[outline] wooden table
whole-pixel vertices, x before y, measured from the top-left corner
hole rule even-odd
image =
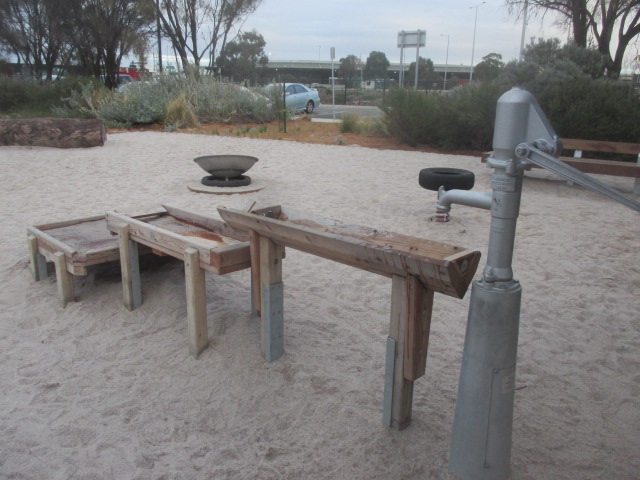
[[[234,229],[220,220],[195,214],[174,207],[164,206],[165,212],[140,218],[136,218],[113,212],[107,213],[107,228],[118,235],[125,307],[132,310],[142,305],[142,295],[138,262],[138,244],[147,245],[155,254],[168,255],[183,261],[185,268],[189,346],[190,354],[196,358],[208,344],[206,304],[205,271],[221,275],[251,267],[248,233]]]
[[[387,345],[383,423],[388,426],[402,429],[410,424],[414,381],[425,373],[434,292],[460,298],[464,296],[473,278],[480,259],[480,252],[468,250],[460,247],[356,225],[348,225],[335,220],[305,214],[277,206],[246,212],[218,207],[219,214],[230,226],[248,231],[250,239],[254,304],[259,305],[262,319],[262,352],[267,361],[277,360],[283,353],[283,302],[282,261],[285,247],[289,247],[392,278],[390,328]]]

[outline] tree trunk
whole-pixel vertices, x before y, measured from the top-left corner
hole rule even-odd
[[[30,119],[0,119],[0,146],[14,145],[23,146],[40,146],[60,148],[85,148],[99,146],[103,146],[106,139],[106,131],[102,121],[95,119],[35,118]]]

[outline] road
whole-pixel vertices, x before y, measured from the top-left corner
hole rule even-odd
[[[335,119],[341,119],[343,113],[348,113],[358,115],[361,117],[382,117],[382,112],[378,107],[374,106],[346,105],[335,105]],[[322,119],[333,119],[333,106],[330,104],[322,104],[314,110],[312,117]]]

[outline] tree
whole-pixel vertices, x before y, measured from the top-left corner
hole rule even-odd
[[[247,32],[240,34],[237,40],[228,43],[224,51],[224,55],[219,63],[222,65],[222,71],[223,75],[232,77],[235,81],[242,80],[249,80],[253,83],[256,83],[258,76],[258,67],[263,68],[268,64],[268,58],[263,51],[266,43],[262,35],[253,29],[251,32]]]
[[[372,51],[367,59],[363,73],[365,78],[371,80],[382,79],[387,77],[388,68],[390,64],[384,53],[379,51]]]
[[[359,78],[358,71],[360,68],[360,63],[358,57],[352,54],[340,59],[340,66],[338,74],[344,79],[345,85],[348,88],[352,88],[356,82],[356,78]]]
[[[573,41],[578,47],[588,48],[590,39],[594,40],[599,52],[607,57],[606,74],[612,78],[619,78],[625,53],[634,38],[640,35],[640,0],[505,0],[511,12],[522,11],[527,1],[532,12],[544,13],[548,11],[553,11],[560,15],[561,21],[571,26]],[[617,44],[614,53],[610,52],[614,39]]]
[[[51,79],[55,64],[66,54],[67,46],[61,25],[60,19],[69,5],[64,0],[0,0],[0,44],[4,45],[8,51],[16,54],[32,71],[38,77],[45,74],[47,79]]]
[[[496,79],[499,75],[505,64],[502,60],[502,55],[497,53],[490,53],[483,57],[483,61],[477,64],[474,68],[474,78],[482,82],[490,81]]]
[[[607,61],[606,57],[596,50],[583,48],[572,42],[560,47],[560,41],[556,38],[550,39],[539,39],[536,41],[532,39],[531,43],[525,47],[523,54],[523,60],[537,65],[542,69],[548,68],[554,66],[559,62],[571,62],[585,74],[589,75],[592,78],[598,78],[603,74]]]
[[[75,55],[84,71],[98,77],[104,72],[105,84],[110,88],[116,88],[118,84],[118,74],[122,57],[138,47],[141,41],[144,41],[149,32],[148,28],[155,18],[152,6],[148,0],[81,0],[76,2],[76,8],[72,9],[65,14],[63,26]]]
[[[423,88],[427,91],[433,87],[433,84],[439,80],[439,76],[435,72],[434,66],[432,60],[419,57],[418,64],[418,84],[419,88]],[[412,62],[409,67],[406,79],[407,84],[414,84],[415,82],[416,62]]]
[[[202,59],[208,55],[212,67],[217,56],[221,58],[232,30],[244,21],[246,17],[255,11],[260,4],[262,0],[160,0],[159,6],[156,10],[160,23],[162,32],[171,42],[172,46],[179,55],[184,71],[189,74],[198,75]],[[155,0],[146,0],[152,2],[155,7]]]

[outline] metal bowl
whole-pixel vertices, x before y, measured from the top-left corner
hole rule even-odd
[[[234,178],[243,174],[253,166],[259,160],[256,157],[243,155],[208,155],[195,158],[194,161],[204,170],[211,175],[221,178]]]

